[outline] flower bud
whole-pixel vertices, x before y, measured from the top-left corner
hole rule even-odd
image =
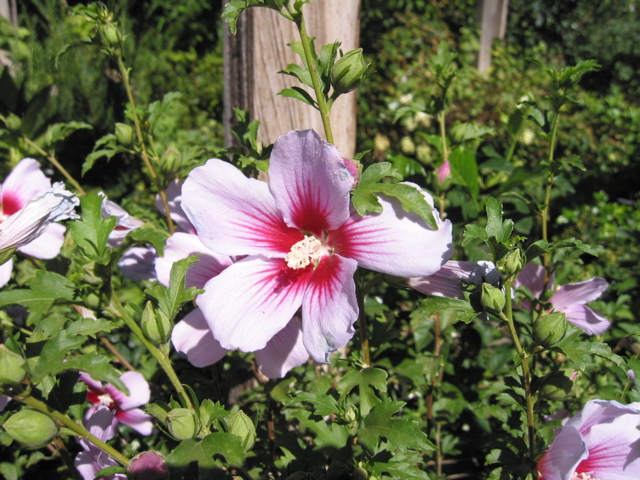
[[[539,397],[548,400],[556,400],[561,399],[569,395],[573,386],[572,380],[561,371],[555,371],[544,379],[539,389]]]
[[[112,47],[119,47],[122,39],[122,35],[116,25],[111,23],[102,26],[101,31],[101,35],[105,46]]]
[[[5,118],[5,124],[8,129],[14,131],[18,131],[20,130],[22,126],[22,122],[21,118],[16,115],[12,113],[9,113]]]
[[[147,300],[142,316],[141,327],[146,337],[154,343],[159,344],[166,343],[169,339],[171,334],[172,328],[171,322],[167,316],[161,311],[155,308],[151,302]]]
[[[178,440],[186,440],[194,437],[198,432],[197,420],[193,411],[185,408],[177,408],[170,411],[167,415],[167,425],[170,433]]]
[[[505,301],[504,293],[499,289],[487,283],[483,283],[481,289],[481,303],[487,313],[498,314],[504,309]]]
[[[7,349],[4,345],[0,345],[0,385],[15,385],[20,384],[27,374],[24,368],[25,361],[26,360],[19,355]]]
[[[350,406],[346,411],[344,417],[345,421],[351,424],[356,422],[358,418],[358,413],[355,407],[354,406]]]
[[[502,259],[501,264],[502,270],[506,276],[513,276],[519,274],[523,267],[522,255],[519,249],[517,249],[510,252]]]
[[[357,49],[348,52],[334,63],[331,73],[332,85],[334,90],[339,94],[344,94],[349,92],[358,87],[370,64],[365,63],[362,49]]]
[[[169,476],[168,467],[164,460],[164,456],[158,452],[152,451],[148,451],[140,454],[131,460],[127,469],[129,476],[134,480],[166,480]]]
[[[565,314],[560,312],[553,312],[537,319],[533,327],[533,338],[537,345],[545,347],[549,347],[560,341],[565,335],[567,328],[567,323]]]
[[[45,414],[34,410],[24,409],[10,417],[5,423],[3,427],[11,437],[25,446],[31,448],[38,448],[43,446],[50,442],[58,432],[58,427],[52,418]]]
[[[254,424],[248,416],[243,411],[239,411],[232,414],[227,417],[228,432],[238,436],[242,439],[242,444],[245,450],[248,451],[253,447],[256,439],[256,432]]]
[[[115,133],[118,143],[126,147],[130,147],[133,143],[134,135],[133,128],[129,125],[121,123],[115,123]]]

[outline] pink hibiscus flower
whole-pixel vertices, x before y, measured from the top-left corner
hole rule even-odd
[[[100,407],[108,407],[113,414],[113,428],[120,422],[132,428],[142,435],[150,435],[153,427],[150,416],[137,407],[141,406],[149,402],[150,396],[149,384],[139,372],[126,372],[119,377],[129,390],[129,396],[109,384],[103,386],[101,382],[96,381],[83,371],[80,375],[81,381],[87,384],[87,399],[92,405],[87,412],[85,418],[87,419],[94,415]]]
[[[0,187],[0,250],[16,248],[22,253],[41,259],[51,259],[58,255],[64,240],[65,227],[54,222],[71,218],[77,218],[73,210],[79,202],[75,196],[64,189],[60,182],[52,187],[50,179],[45,176],[36,160],[29,158],[22,159],[6,178]],[[10,259],[0,266],[0,288],[9,281],[14,263]]]
[[[451,223],[440,220],[438,230],[432,230],[416,213],[406,213],[395,199],[380,197],[383,213],[361,217],[351,209],[349,193],[355,181],[338,150],[325,142],[312,130],[291,132],[276,141],[270,159],[269,184],[244,176],[240,170],[222,160],[214,159],[193,170],[185,182],[182,192],[182,205],[203,244],[214,251],[230,256],[247,255],[207,282],[204,294],[199,296],[197,302],[214,336],[224,348],[251,351],[259,350],[289,323],[298,310],[302,309],[302,333],[304,346],[314,360],[327,363],[329,353],[347,343],[354,333],[353,325],[359,314],[353,276],[357,266],[396,276],[410,277],[431,275],[451,256]]]
[[[607,289],[609,285],[602,277],[594,277],[584,282],[568,284],[560,287],[554,292],[549,301],[554,310],[565,313],[567,321],[591,335],[604,333],[610,327],[610,322],[585,305],[599,298]],[[544,268],[537,264],[529,262],[518,276],[515,283],[515,287],[524,286],[530,290],[534,298],[540,298],[544,290]],[[553,277],[546,288],[553,289]],[[525,308],[532,308],[528,302],[522,302]]]
[[[635,403],[625,406],[614,401],[592,400],[586,404],[582,411],[567,421],[565,425],[558,429],[554,440],[549,448],[539,460],[537,466],[541,480],[637,480],[640,476],[640,409],[640,403]]]
[[[227,256],[216,254],[202,244],[196,235],[185,233],[176,233],[167,240],[164,256],[156,260],[156,272],[158,280],[167,286],[169,282],[171,268],[174,262],[194,254],[201,254],[200,260],[188,270],[186,280],[186,287],[195,286],[200,289],[212,278],[219,274],[233,263],[233,259]],[[215,363],[224,357],[229,350],[222,347],[214,337],[203,316],[200,308],[196,308],[177,323],[172,332],[172,342],[176,351],[185,354],[189,362],[197,367],[204,367]],[[302,342],[301,328],[299,318],[295,317],[287,326],[272,338],[263,349],[255,352],[256,363],[263,374],[270,378],[281,378],[292,368],[302,365],[308,360],[309,356]]]
[[[94,480],[97,472],[105,468],[119,465],[116,461],[110,458],[107,454],[87,440],[82,439],[78,440],[83,450],[76,456],[75,463],[76,468],[84,480]],[[115,431],[113,421],[114,417],[112,411],[105,406],[100,406],[86,419],[85,425],[89,432],[99,439],[105,442],[115,437]],[[109,477],[104,477],[110,480],[125,480],[127,475],[121,474],[117,474]]]
[[[439,296],[458,299],[464,299],[461,283],[479,285],[486,283],[498,287],[501,281],[501,275],[493,263],[489,261],[471,262],[449,260],[435,273],[429,276],[411,278],[407,279],[407,284],[411,287],[427,295]]]

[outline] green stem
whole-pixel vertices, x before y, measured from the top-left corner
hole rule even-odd
[[[330,107],[326,101],[325,95],[321,88],[320,81],[312,45],[311,40],[307,33],[304,18],[301,10],[294,19],[299,31],[307,65],[309,70],[318,108],[320,112],[326,138],[329,143],[334,143],[330,122]]]
[[[108,308],[112,313],[122,319],[124,322],[150,352],[164,371],[180,397],[183,405],[193,411],[196,411],[191,399],[177,376],[167,355],[147,339],[140,327],[130,315],[115,295],[112,295],[110,306]]]
[[[162,202],[170,234],[174,234],[175,230],[173,221],[171,217],[166,193],[156,172],[149,158],[146,148],[139,118],[137,111],[136,105],[130,83],[129,71],[124,64],[121,55],[117,55],[118,68],[121,75],[129,103],[130,103],[134,124],[137,139],[140,146],[140,152],[142,160],[157,188]]]
[[[447,146],[446,135],[445,110],[438,111],[437,117],[439,125],[441,139],[442,145],[442,151],[443,163],[448,161],[449,154]]]
[[[129,465],[129,459],[103,441],[94,436],[85,428],[75,422],[65,414],[53,409],[43,402],[31,396],[13,396],[14,399],[37,410],[50,416],[74,432],[74,433],[90,442],[124,466]]]
[[[543,208],[540,213],[541,217],[541,232],[543,240],[548,241],[548,225],[551,194],[554,181],[554,154],[557,136],[559,112],[556,112],[553,117],[551,131],[548,158],[548,174],[545,189],[545,194]],[[546,284],[549,279],[549,255],[546,251],[543,256],[543,265],[545,268],[545,275],[544,279]]]
[[[80,185],[69,173],[57,160],[54,156],[49,154],[43,149],[30,139],[27,136],[23,135],[23,140],[30,146],[43,156],[59,170],[62,174],[73,186],[81,196],[87,194]]]
[[[362,353],[362,364],[364,368],[372,367],[371,358],[370,347],[364,303],[364,293],[362,288],[358,284],[356,293],[359,311],[358,320]]]

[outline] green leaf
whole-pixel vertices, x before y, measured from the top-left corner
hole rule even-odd
[[[295,86],[291,88],[286,88],[280,91],[278,95],[297,99],[315,108],[317,108],[316,102],[310,94],[305,90],[299,87]]]
[[[318,447],[331,447],[339,449],[343,448],[346,444],[349,437],[349,433],[346,426],[333,423],[329,423],[321,417],[316,420],[310,418],[311,412],[300,409],[296,409],[290,414],[299,421],[302,426],[311,430],[317,435],[315,442]]]
[[[560,162],[564,164],[572,166],[582,171],[586,171],[586,169],[583,164],[580,157],[577,155],[571,155],[571,156],[564,158],[560,159]]]
[[[100,354],[93,352],[67,359],[67,361],[56,366],[57,368],[52,369],[50,373],[56,374],[68,370],[74,370],[88,373],[94,379],[98,381],[103,381],[111,384],[124,393],[129,394],[128,390],[124,383],[120,380],[120,373],[112,366],[110,358]]]
[[[226,459],[228,463],[235,465],[241,465],[244,460],[245,452],[240,437],[229,433],[216,432],[208,435],[200,441],[191,439],[181,442],[165,459],[166,463],[172,466],[179,467],[187,467],[191,462],[196,462],[201,469],[215,468],[221,466],[213,457],[216,455],[221,455]]]
[[[152,244],[158,255],[163,256],[165,244],[168,237],[168,235],[165,231],[161,231],[153,229],[141,228],[137,228],[130,231],[127,235],[124,242],[122,243],[128,245],[119,249],[121,251],[128,250],[132,244]]]
[[[109,332],[117,327],[113,322],[103,319],[99,319],[95,320],[90,318],[82,318],[71,323],[67,329],[68,334],[89,336],[95,338],[97,333],[102,332]]]
[[[380,403],[381,400],[377,397],[374,391],[387,392],[387,372],[377,368],[368,367],[360,371],[352,370],[348,371],[342,379],[338,383],[336,387],[340,393],[342,401],[357,385],[359,390],[360,400],[360,411],[362,416],[367,415],[372,408]]]
[[[171,269],[169,288],[159,284],[147,291],[150,295],[157,299],[159,308],[171,320],[175,319],[176,315],[183,304],[192,300],[198,294],[204,291],[193,287],[185,288],[187,270],[198,261],[200,255],[193,255],[185,259],[180,260],[174,263]]]
[[[55,302],[70,302],[74,300],[74,286],[67,278],[55,273],[42,270],[38,270],[34,278],[30,279],[27,283],[28,289],[17,289],[0,292],[0,307],[13,304],[19,304],[29,309],[30,313],[29,323],[32,324],[41,318],[51,307]]]
[[[600,342],[584,341],[581,340],[582,331],[574,327],[569,327],[574,330],[571,334],[566,336],[563,340],[553,346],[554,350],[558,350],[565,354],[567,358],[576,364],[578,369],[584,371],[590,362],[593,355],[599,356],[608,360],[620,368],[625,376],[627,369],[626,364],[623,358],[613,353],[608,345]]]
[[[466,123],[458,124],[451,128],[450,133],[454,143],[462,143],[466,141],[481,138],[487,135],[495,135],[494,129],[480,125],[476,122],[468,122]]]
[[[221,18],[225,19],[229,26],[231,33],[235,35],[237,32],[237,21],[240,14],[244,9],[248,8],[248,4],[247,0],[232,0],[226,4],[221,15]]]
[[[470,150],[460,145],[452,151],[449,158],[451,167],[452,181],[457,184],[466,187],[474,200],[477,200],[479,192],[479,184],[478,180],[479,176],[478,167],[474,153]]]
[[[302,392],[296,395],[296,400],[307,402],[314,406],[315,412],[318,415],[325,417],[325,416],[338,414],[342,411],[336,399],[332,396],[326,393]]]
[[[395,479],[418,480],[428,480],[430,479],[429,475],[416,467],[410,465],[405,462],[395,462],[376,462],[371,469],[370,473],[378,478],[384,478],[388,476]]]
[[[419,306],[412,314],[412,318],[429,317],[438,312],[450,310],[455,311],[456,319],[468,324],[477,317],[480,312],[474,310],[471,304],[465,300],[459,299],[435,296],[431,296],[421,300]]]
[[[83,122],[77,122],[60,123],[56,123],[49,126],[47,130],[43,135],[46,145],[53,146],[57,143],[66,139],[73,133],[81,129],[92,129],[92,126]]]
[[[119,474],[126,474],[126,468],[121,466],[113,466],[111,467],[107,467],[102,469],[95,473],[95,478],[109,478],[114,475]]]
[[[419,450],[435,451],[436,447],[428,440],[427,436],[418,426],[407,420],[392,418],[406,403],[387,399],[374,408],[363,420],[363,425],[359,430],[359,441],[373,452],[377,451],[381,442],[386,441],[394,448],[402,452],[412,449]]]
[[[96,262],[103,264],[108,264],[110,257],[107,244],[109,235],[115,226],[117,221],[115,217],[102,218],[101,208],[104,197],[94,194],[90,194],[81,198],[82,215],[81,219],[70,223],[71,234],[77,245],[83,250],[85,255]]]

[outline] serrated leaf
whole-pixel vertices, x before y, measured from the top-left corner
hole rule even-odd
[[[386,441],[394,448],[402,452],[410,449],[434,451],[436,447],[428,439],[426,434],[410,421],[392,418],[406,403],[387,399],[374,408],[363,420],[363,425],[359,430],[359,441],[375,453],[381,442]]]
[[[129,393],[127,387],[120,379],[120,372],[113,367],[109,358],[103,355],[96,353],[89,353],[67,359],[67,360],[54,368],[51,373],[56,374],[68,370],[74,370],[88,373],[93,379],[106,382],[111,384],[121,391],[127,394]]]
[[[221,466],[213,459],[214,455],[222,455],[229,464],[237,465],[241,465],[244,460],[245,452],[240,437],[229,433],[216,432],[208,435],[200,441],[191,439],[181,442],[165,459],[166,463],[171,466],[180,467],[187,467],[191,462],[196,462],[201,469],[213,468]]]
[[[379,404],[381,400],[377,397],[374,390],[381,392],[387,392],[387,372],[377,368],[368,367],[360,371],[352,370],[348,371],[342,379],[338,383],[336,387],[343,400],[357,385],[359,390],[360,400],[360,411],[362,416],[366,416],[374,406]]]
[[[317,109],[316,103],[312,96],[305,90],[299,87],[295,87],[282,89],[278,94],[284,97],[294,98],[299,100]]]
[[[461,321],[468,324],[474,319],[475,319],[480,312],[475,311],[471,304],[465,300],[445,297],[431,296],[421,300],[420,305],[413,316],[418,315],[430,316],[438,312],[450,310],[456,311],[455,312],[457,320]]]
[[[94,194],[90,194],[81,198],[81,202],[82,214],[81,219],[70,223],[70,228],[71,234],[76,243],[84,252],[86,256],[99,263],[106,264],[109,262],[109,256],[107,244],[109,235],[116,225],[117,219],[113,216],[105,218],[102,217],[101,208],[104,197]]]
[[[322,393],[318,394],[310,392],[301,392],[296,395],[296,400],[310,403],[314,408],[316,414],[324,417],[329,415],[338,414],[341,410],[336,399],[331,395]]]
[[[349,433],[346,426],[333,423],[329,423],[320,417],[316,420],[309,418],[312,413],[306,410],[297,409],[293,411],[291,415],[299,421],[302,426],[312,431],[316,434],[315,442],[318,447],[331,447],[339,449],[343,448],[346,444],[349,437]]]
[[[204,291],[192,286],[185,290],[186,274],[189,268],[198,261],[199,255],[193,255],[173,263],[171,270],[169,288],[159,284],[147,291],[150,295],[157,299],[158,306],[169,319],[173,320],[183,304],[192,300],[198,294]]]
[[[558,349],[570,360],[575,363],[580,370],[584,370],[593,355],[599,356],[610,361],[620,368],[625,376],[627,369],[625,361],[619,356],[613,353],[608,345],[600,342],[584,341],[581,340],[581,331],[574,327],[574,332],[566,337],[558,343],[554,345],[553,349]]]
[[[244,9],[248,8],[247,0],[232,0],[226,4],[221,15],[221,18],[225,19],[229,26],[231,33],[235,35],[237,32],[237,22],[239,15]]]
[[[582,171],[586,171],[586,169],[583,164],[580,157],[577,155],[571,155],[571,156],[564,158],[560,160],[563,164],[570,165],[579,169]]]
[[[66,330],[69,334],[89,336],[95,338],[97,333],[104,332],[109,332],[117,327],[113,322],[103,319],[99,319],[95,320],[90,318],[83,318],[78,320],[73,321]]]
[[[429,475],[416,467],[410,465],[405,462],[376,462],[371,469],[371,474],[379,478],[383,478],[387,475],[394,479],[417,480],[429,480]]]
[[[29,309],[30,315],[29,320],[29,324],[34,324],[49,310],[54,303],[64,301],[71,302],[74,298],[74,286],[67,278],[55,273],[42,270],[38,270],[34,278],[31,279],[25,284],[30,288],[26,289],[17,289],[0,292],[0,307],[13,304],[19,304]]]
[[[294,77],[298,79],[302,83],[310,87],[313,87],[313,84],[309,70],[304,66],[296,64],[289,64],[286,68],[278,72],[279,73],[289,75]],[[294,44],[290,44],[293,48]]]
[[[163,256],[165,244],[168,237],[168,235],[165,231],[143,228],[137,228],[130,231],[125,238],[129,240],[128,244],[134,243],[141,244],[151,244],[154,248],[159,256]]]

